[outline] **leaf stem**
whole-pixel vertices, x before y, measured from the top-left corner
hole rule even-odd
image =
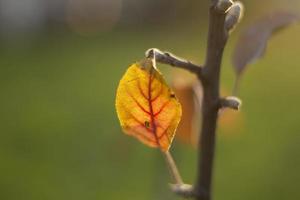
[[[241,75],[237,76],[236,76],[233,87],[232,94],[234,96],[236,96],[239,90],[240,81],[241,77],[240,79]]]
[[[168,165],[172,176],[176,184],[180,185],[184,184],[178,169],[174,160],[170,152],[168,151],[164,152],[162,152],[165,157],[166,161]]]

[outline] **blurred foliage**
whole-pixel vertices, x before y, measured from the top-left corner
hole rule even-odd
[[[1,110],[0,121],[0,199],[13,200],[44,200],[121,199],[125,200],[140,199],[148,200],[157,199],[175,199],[174,195],[170,193],[167,184],[170,180],[164,161],[157,150],[147,148],[133,139],[122,134],[114,109],[115,93],[118,82],[129,64],[142,58],[146,49],[154,47],[170,51],[201,64],[204,58],[206,26],[199,19],[197,27],[193,24],[180,25],[180,29],[172,25],[148,27],[143,26],[133,27],[128,30],[119,28],[90,37],[82,37],[68,31],[51,31],[30,37],[1,41],[0,52],[0,85],[1,91],[0,106]],[[299,26],[294,26],[271,38],[265,57],[248,70],[240,88],[240,96],[243,101],[242,113],[243,129],[230,129],[231,134],[223,134],[227,129],[219,129],[214,180],[214,195],[216,200],[242,200],[265,199],[276,200],[300,198],[298,187],[300,183],[300,159],[298,155],[300,150],[299,102],[300,48],[298,44]],[[175,142],[171,150],[184,179],[189,183],[193,182],[196,169],[196,153],[194,149],[178,142],[175,137]],[[225,88],[232,88],[234,76],[230,60],[237,33],[233,33],[225,53],[222,71],[222,83]],[[245,3],[252,18],[255,11],[249,1]],[[169,76],[168,67],[160,66],[165,75]],[[249,20],[247,16],[244,24]]]

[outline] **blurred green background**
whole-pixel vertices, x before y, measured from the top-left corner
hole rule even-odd
[[[130,64],[142,58],[146,49],[153,47],[169,51],[198,63],[202,63],[205,57],[207,22],[207,1],[154,1],[120,0],[116,1],[102,0],[61,0],[54,1],[48,0],[0,0],[0,8],[0,92],[0,200],[74,200],[119,199],[126,200],[141,199],[145,200],[178,199],[169,191],[167,183],[171,182],[164,160],[158,150],[148,148],[134,139],[122,134],[114,107],[116,87],[122,75]],[[299,122],[300,82],[300,54],[299,25],[295,25],[274,36],[269,43],[266,54],[263,59],[248,68],[242,81],[240,97],[243,101],[242,113],[243,121],[236,120],[240,124],[238,129],[219,129],[217,143],[214,180],[214,200],[245,200],[262,199],[267,200],[300,199],[300,126]],[[234,78],[231,62],[231,56],[239,33],[258,17],[276,10],[290,10],[300,13],[300,2],[296,0],[245,1],[246,12],[242,22],[232,35],[225,52],[222,73],[222,86],[227,92],[231,90]],[[196,150],[192,147],[183,144],[175,138],[171,151],[186,183],[194,183],[196,169]],[[160,66],[166,77],[170,79],[170,67]]]

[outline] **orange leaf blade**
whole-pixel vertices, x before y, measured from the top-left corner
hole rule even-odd
[[[174,137],[176,129],[181,117],[181,106],[171,89],[167,85],[159,71],[153,67],[151,59],[146,59],[138,63],[136,63],[130,66],[120,81],[117,91],[116,100],[116,109],[123,131],[127,134],[135,137],[145,144],[151,147],[155,147],[159,148],[163,151],[168,151]]]

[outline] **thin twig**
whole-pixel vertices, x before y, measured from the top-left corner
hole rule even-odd
[[[174,67],[181,68],[197,74],[201,74],[202,67],[184,59],[178,57],[168,52],[163,52],[158,49],[154,48],[150,48],[152,49],[148,49],[145,54],[147,58],[151,58],[155,57],[155,59],[156,61],[161,63],[170,65]]]

